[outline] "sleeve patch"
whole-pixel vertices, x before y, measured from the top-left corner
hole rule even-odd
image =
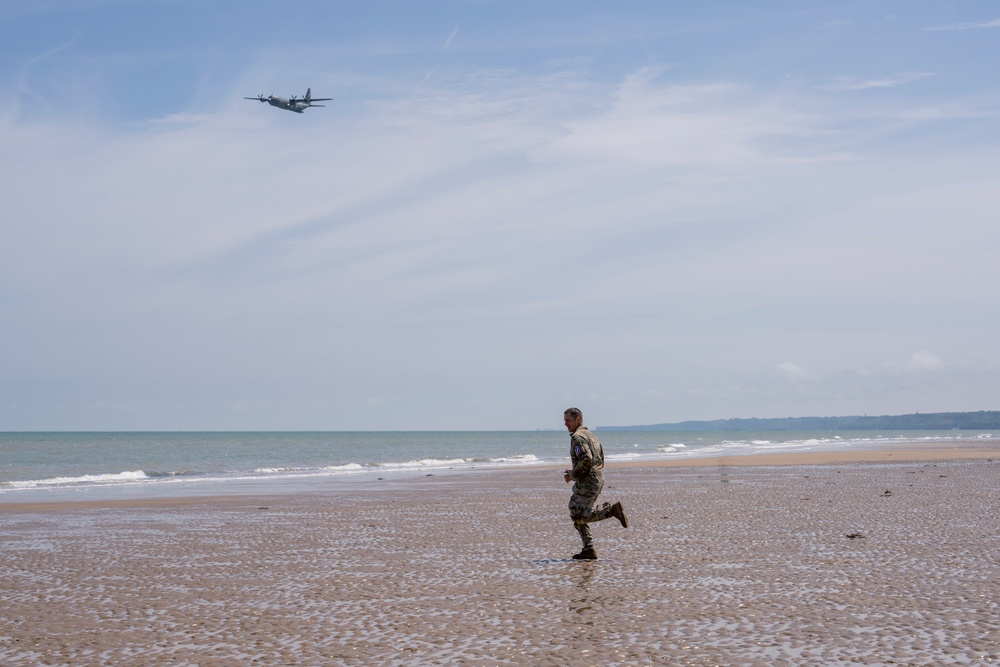
[[[580,455],[582,451],[582,449],[580,445],[575,443],[574,448],[574,453],[578,455]]]

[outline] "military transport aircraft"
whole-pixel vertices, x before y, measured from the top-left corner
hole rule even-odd
[[[311,98],[311,88],[308,88],[304,98],[299,98],[294,96],[288,99],[271,95],[267,96],[259,95],[256,97],[246,97],[243,99],[254,100],[261,102],[266,102],[273,106],[298,113],[302,113],[306,108],[313,107],[322,107],[326,105],[313,104],[313,102],[320,101],[329,101],[333,98]]]

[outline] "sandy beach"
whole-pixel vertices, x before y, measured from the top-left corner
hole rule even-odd
[[[571,561],[580,544],[566,513],[569,490],[555,469],[490,471],[381,482],[328,493],[172,500],[0,505],[0,665],[221,666],[270,665],[1000,665],[1000,441],[880,451],[700,459],[654,465],[608,467],[604,499],[624,501],[632,525],[624,530],[613,519],[594,526],[600,561]]]

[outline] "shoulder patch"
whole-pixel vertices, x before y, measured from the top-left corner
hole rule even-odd
[[[574,447],[574,451],[577,455],[581,454],[582,450],[581,446],[579,444],[575,444]]]

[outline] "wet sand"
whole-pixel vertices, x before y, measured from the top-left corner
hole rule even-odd
[[[571,561],[580,544],[566,513],[569,491],[558,470],[536,469],[445,475],[319,494],[66,504],[0,505],[0,665],[228,666],[263,665],[1000,665],[1000,442],[991,442],[892,451],[719,459],[674,465],[614,466],[607,471],[606,500],[623,500],[632,525],[625,530],[613,519],[594,526],[599,562]]]

